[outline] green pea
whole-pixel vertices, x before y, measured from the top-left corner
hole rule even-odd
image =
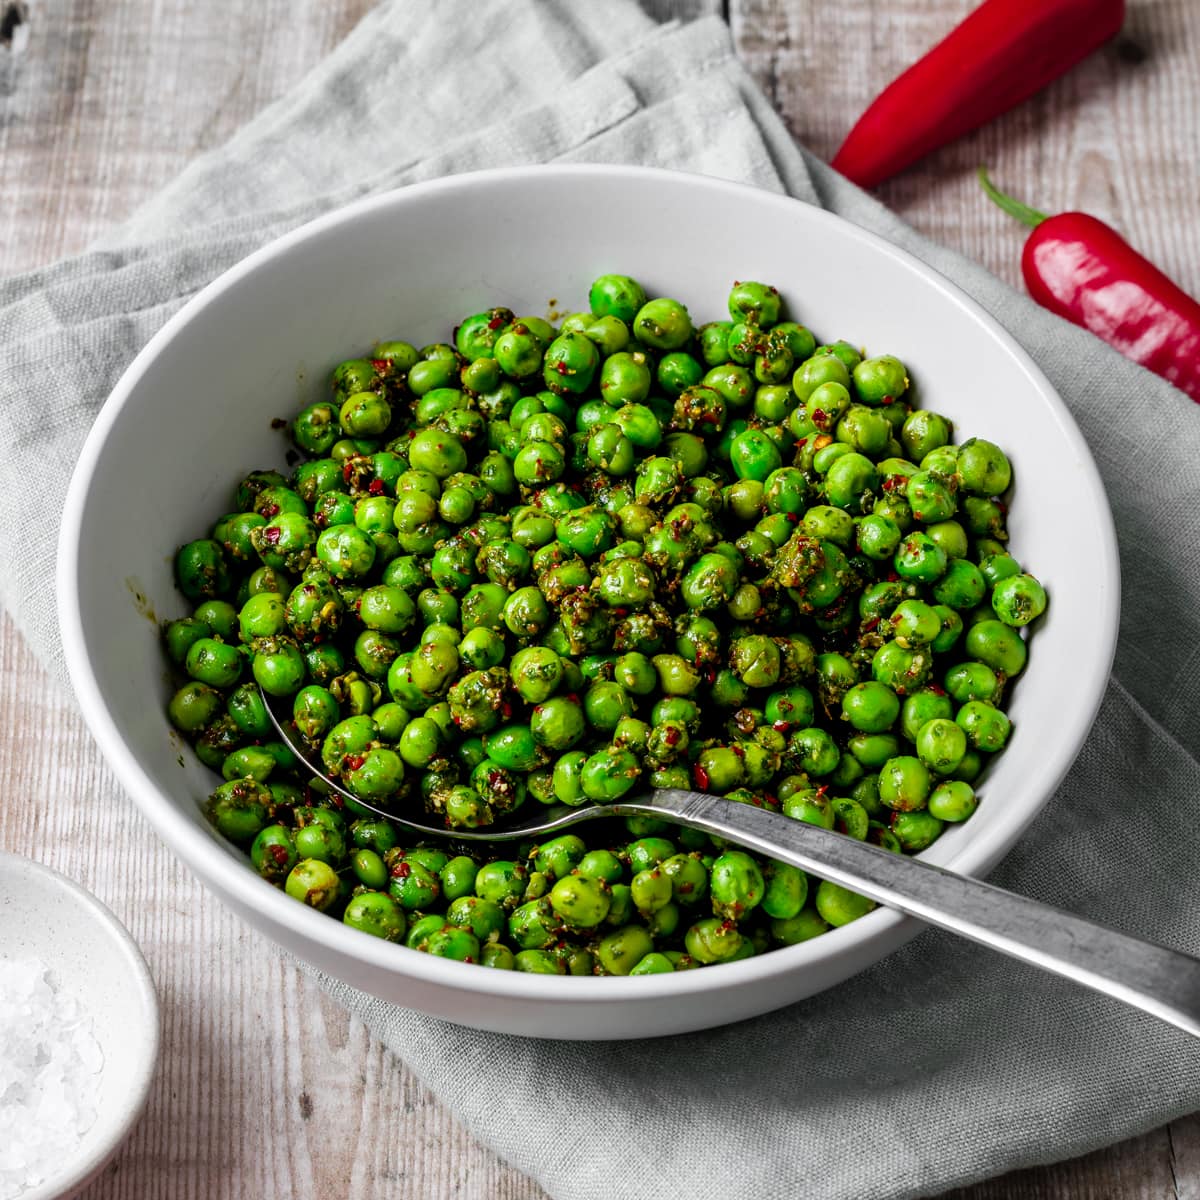
[[[965,648],[968,655],[1009,678],[1019,675],[1026,662],[1027,650],[1025,643],[1015,629],[997,620],[987,619],[972,625],[967,631],[965,637]]]
[[[921,532],[909,533],[894,554],[893,563],[896,573],[903,579],[925,584],[935,584],[947,570],[948,559],[944,550],[926,534]]]
[[[795,732],[789,738],[788,747],[789,753],[795,757],[799,769],[811,775],[819,777],[830,774],[836,767],[840,758],[840,753],[836,743],[830,734],[820,727],[812,726]]]
[[[592,313],[598,316],[614,316],[627,323],[631,323],[646,303],[646,295],[641,285],[631,277],[617,274],[605,274],[595,279],[589,290],[589,303]]]
[[[944,718],[934,718],[924,723],[918,731],[915,742],[918,758],[931,770],[941,775],[949,775],[958,768],[967,749],[967,737],[962,726],[955,721]]]
[[[216,688],[227,688],[236,683],[242,672],[242,657],[237,648],[211,638],[200,638],[193,643],[187,653],[185,661],[186,670],[193,679]]]
[[[765,480],[782,465],[782,457],[774,442],[762,430],[748,429],[735,437],[730,447],[730,460],[734,470],[739,479]]]
[[[399,789],[404,777],[404,762],[396,752],[384,747],[369,748],[362,756],[355,756],[344,764],[343,783],[354,795],[366,800],[378,802],[392,795]]]
[[[926,410],[917,410],[907,415],[901,430],[900,439],[906,454],[915,461],[919,461],[932,451],[946,445],[950,440],[953,430],[952,423],[946,418],[936,413]]]
[[[891,441],[893,429],[887,415],[890,409],[877,410],[861,404],[852,404],[835,426],[835,435],[838,441],[865,455],[876,457],[886,452]]]
[[[484,735],[484,745],[489,757],[506,769],[525,771],[533,769],[542,763],[543,755],[528,725],[512,723]]]
[[[970,438],[958,448],[957,469],[963,488],[974,495],[989,497],[1002,495],[1010,486],[1012,475],[1011,466],[1002,450],[992,442],[978,438]]]
[[[374,543],[366,533],[355,526],[342,524],[330,527],[320,534],[316,543],[316,557],[336,580],[349,580],[365,576],[374,564],[377,551]]]
[[[901,755],[892,758],[883,764],[879,777],[879,792],[881,801],[889,808],[898,811],[913,811],[925,807],[932,783],[929,771],[925,764],[917,757]]]
[[[383,433],[388,427],[392,418],[391,407],[386,398],[373,390],[351,394],[341,405],[338,416],[342,433],[349,438],[370,438]]]
[[[801,362],[793,374],[792,387],[799,401],[804,405],[818,387],[830,382],[834,382],[845,388],[849,387],[851,379],[850,374],[845,365],[835,354],[818,352]]]
[[[1000,551],[981,558],[979,565],[980,570],[989,586],[994,588],[999,582],[1021,573],[1021,566],[1012,555],[1004,551]]]
[[[1019,627],[1028,624],[1044,612],[1047,602],[1046,592],[1036,578],[1028,574],[1015,574],[999,580],[992,589],[991,605],[996,615],[1006,626]]]
[[[943,680],[947,693],[960,704],[973,700],[992,702],[999,698],[1001,690],[1001,683],[995,672],[983,662],[964,662],[948,669]],[[942,715],[952,715],[948,712]]]
[[[710,889],[714,910],[718,915],[734,920],[739,920],[762,902],[766,887],[764,877],[758,865],[750,855],[741,850],[731,850],[723,853],[714,861],[711,872]]]
[[[949,562],[947,569],[932,589],[933,596],[938,602],[956,610],[964,611],[973,608],[981,602],[987,590],[986,581],[976,565],[963,558],[958,558]]]
[[[824,880],[818,884],[815,897],[815,907],[820,917],[830,926],[839,927],[859,918],[876,907],[875,902],[830,881]]]
[[[962,730],[971,748],[979,751],[996,752],[1004,748],[1011,731],[1011,722],[1003,711],[984,701],[971,699],[962,705],[955,717],[955,722]]]
[[[258,874],[272,883],[282,884],[299,859],[291,830],[285,826],[277,824],[265,826],[256,836],[250,850],[251,863]]]
[[[770,926],[771,937],[782,945],[795,945],[828,931],[830,923],[818,913],[815,907],[808,907],[803,909],[793,917],[772,920]]]
[[[710,553],[701,556],[688,571],[683,580],[681,592],[686,605],[691,609],[703,612],[722,607],[731,600],[739,585],[738,568],[726,555]]]
[[[544,354],[542,375],[548,389],[557,394],[579,395],[587,391],[599,365],[600,357],[595,344],[582,332],[568,331],[562,333],[550,343]]]
[[[580,779],[583,791],[587,798],[597,802],[610,802],[618,799],[634,787],[641,771],[637,758],[631,751],[608,747],[590,755],[582,767]]]
[[[859,550],[869,558],[880,561],[891,559],[898,547],[903,535],[900,529],[893,520],[888,517],[872,513],[862,517],[856,524],[856,543]]]
[[[223,784],[210,795],[205,807],[205,815],[221,834],[230,840],[238,842],[250,842],[268,823],[267,816],[272,800],[269,790],[258,780],[249,777],[234,779]]]
[[[403,911],[391,896],[377,891],[368,891],[352,897],[343,914],[343,923],[350,927],[388,941],[401,942],[407,930],[407,919]]]
[[[194,601],[219,596],[228,591],[230,584],[230,575],[224,550],[217,542],[210,539],[200,539],[184,545],[178,550],[175,559],[175,578],[180,591],[190,600]]]
[[[903,850],[909,853],[917,853],[925,849],[934,842],[944,829],[944,822],[927,811],[896,812],[891,825],[891,831],[898,841]]]
[[[436,872],[418,861],[404,857],[392,868],[388,885],[389,893],[403,909],[410,912],[416,910],[426,911],[441,896],[441,882]]]
[[[334,868],[328,863],[318,859],[305,859],[298,862],[286,878],[285,891],[291,897],[321,912],[335,905],[341,892],[341,882]]]
[[[508,918],[508,930],[511,941],[524,950],[548,948],[558,940],[562,927],[562,922],[548,898],[542,897],[527,902],[516,908]]]
[[[601,923],[607,915],[611,904],[611,890],[603,880],[578,874],[569,874],[557,880],[549,895],[550,902],[556,914],[568,925],[577,928],[593,928]]]
[[[838,508],[859,511],[864,509],[864,498],[874,492],[879,482],[878,473],[873,463],[862,454],[851,451],[838,457],[829,468],[825,476],[825,494],[830,504]]]
[[[733,921],[716,917],[699,920],[685,932],[684,943],[687,953],[698,962],[708,964],[732,960],[742,947],[744,940]]]
[[[866,404],[877,405],[899,398],[907,391],[909,380],[904,365],[893,356],[886,355],[873,358],[863,359],[853,370],[854,386],[861,400]]]
[[[781,656],[779,648],[770,637],[760,634],[753,634],[734,639],[730,646],[730,667],[737,676],[749,687],[771,687],[778,683],[781,675]]]
[[[795,918],[803,909],[808,893],[808,878],[804,871],[788,864],[772,860],[767,863],[764,875],[765,887],[761,902],[762,911],[773,920],[785,920]]]
[[[845,694],[842,700],[842,715],[856,730],[873,734],[882,733],[890,729],[900,714],[900,700],[892,689],[881,683],[870,681],[854,685]]]
[[[184,734],[195,734],[207,727],[222,709],[222,696],[215,688],[194,680],[182,686],[174,695],[168,705],[168,715],[173,725]]]
[[[576,744],[585,734],[584,710],[574,698],[566,696],[548,698],[535,707],[530,717],[530,729],[534,740],[538,745],[553,751],[564,751]]]
[[[922,727],[930,721],[953,719],[954,707],[950,698],[938,688],[929,687],[917,690],[906,695],[901,709],[900,726],[903,735],[910,741],[915,743]]]

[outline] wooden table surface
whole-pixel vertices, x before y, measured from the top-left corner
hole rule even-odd
[[[301,1200],[468,1197],[483,1200],[535,1200],[545,1193],[475,1141],[381,1046],[217,902],[176,862],[129,803],[103,812],[88,803],[107,770],[69,699],[57,693],[6,619],[0,619],[0,848],[46,861],[91,888],[123,918],[146,952],[164,1005],[163,1055],[146,1116],[87,1200]],[[78,250],[125,217],[199,153],[217,145],[321,58],[370,6],[369,0],[260,0],[242,5],[186,0],[0,0],[0,274],[16,273]],[[1042,95],[879,189],[880,197],[921,230],[1018,286],[1022,230],[982,200],[972,174],[986,162],[997,181],[1045,211],[1082,207],[1111,222],[1191,293],[1200,295],[1200,5],[1194,0],[1131,0],[1124,34]],[[799,139],[828,158],[870,95],[968,13],[976,0],[731,0],[723,6],[743,58]],[[1194,1116],[1080,1160],[1017,1173],[952,1194],[957,1200],[1023,1197],[1197,1200],[1200,1196],[1200,1117]],[[656,13],[722,10],[710,0],[656,0]]]

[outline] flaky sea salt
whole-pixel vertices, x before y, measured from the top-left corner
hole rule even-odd
[[[47,965],[34,957],[0,962],[0,1200],[13,1200],[67,1163],[96,1118],[103,1054],[92,1032],[92,1023],[75,998],[59,990]]]

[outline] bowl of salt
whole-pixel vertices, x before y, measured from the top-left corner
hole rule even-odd
[[[0,853],[0,1200],[59,1200],[76,1195],[112,1158],[143,1111],[154,1072],[159,1042],[159,1011],[152,978],[138,946],[117,919],[96,897],[54,870],[18,856]]]

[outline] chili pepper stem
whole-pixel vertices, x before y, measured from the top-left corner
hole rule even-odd
[[[976,171],[984,192],[1002,211],[1031,227],[1035,228],[1047,219],[1047,215],[1021,202],[997,189],[990,179],[985,167],[981,166]]]

